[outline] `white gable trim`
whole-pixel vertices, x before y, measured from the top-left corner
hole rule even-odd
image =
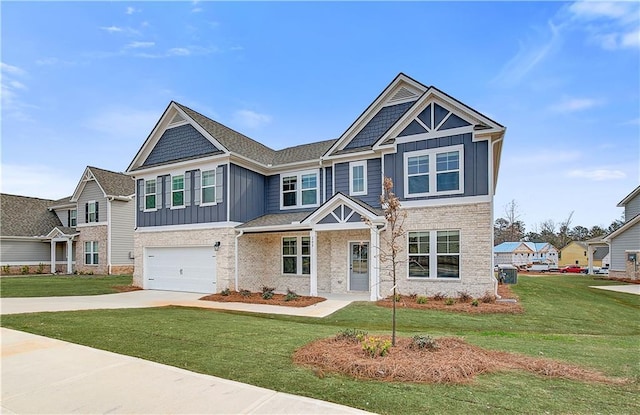
[[[332,214],[333,210],[342,205],[349,207],[353,212],[349,215],[349,219],[354,212],[366,218],[377,224],[384,224],[385,220],[383,216],[379,216],[340,193],[336,193],[325,203],[304,219],[301,223],[311,225],[316,229],[320,229],[326,225],[318,224],[318,222],[328,215]],[[337,224],[326,224],[329,225],[340,225],[343,229],[347,223],[341,223]],[[361,224],[351,222],[352,224],[359,225]],[[356,226],[359,228],[363,228],[363,226]],[[369,227],[363,223],[364,227]],[[353,227],[351,224],[349,227]]]
[[[176,104],[173,100],[167,108],[139,150],[131,163],[125,172],[129,172],[141,166],[158,142],[166,130],[182,125],[190,124],[201,134],[214,145],[226,154],[231,153],[221,143],[212,136]],[[170,124],[170,123],[178,113],[186,122]]]
[[[87,166],[83,174],[81,179],[76,188],[70,200],[72,202],[77,202],[85,187],[87,182],[91,181],[95,181],[99,188],[103,192],[103,197],[107,197],[106,193],[98,181],[95,176],[91,171],[89,166]]]

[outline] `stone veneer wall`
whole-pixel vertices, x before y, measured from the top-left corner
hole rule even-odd
[[[610,268],[609,275],[610,278],[621,278],[619,279],[627,278],[636,280],[640,280],[640,263],[638,264],[631,261],[625,260],[625,271],[611,270]],[[635,253],[637,258],[640,260],[640,251],[625,251],[625,259],[628,253]]]
[[[404,225],[405,231],[460,230],[460,279],[451,280],[430,278],[431,279],[408,279],[407,262],[399,264],[397,276],[398,288],[401,294],[414,294],[431,296],[439,292],[456,298],[461,292],[465,292],[475,297],[479,297],[487,292],[496,293],[497,285],[492,268],[492,234],[493,230],[492,219],[492,208],[490,202],[473,204],[438,206],[406,209],[407,215]],[[383,264],[380,274],[381,284],[380,294],[384,297],[388,296],[392,287],[392,280],[388,270],[388,265]],[[405,261],[407,254],[407,241],[404,237],[401,245],[403,249],[400,255]],[[386,231],[381,234],[381,250],[385,247]]]
[[[144,248],[151,247],[176,247],[199,246],[212,246],[218,241],[222,242],[216,254],[216,264],[217,290],[221,291],[227,288],[234,289],[235,263],[235,232],[233,228],[212,228],[214,229],[184,230],[145,232],[138,231],[134,232],[134,262],[133,285],[144,287],[143,275]]]
[[[108,274],[107,257],[107,225],[97,225],[77,228],[80,232],[76,245],[76,263],[75,270],[79,273]],[[98,241],[98,265],[85,265],[85,260],[84,243],[87,241]]]

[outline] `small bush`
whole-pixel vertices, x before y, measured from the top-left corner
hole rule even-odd
[[[25,275],[29,273],[29,266],[23,265],[20,269],[21,274]]]
[[[460,302],[466,303],[467,302],[471,301],[473,298],[469,293],[465,292],[458,292],[459,296],[458,298]]]
[[[299,298],[299,295],[293,291],[289,289],[287,289],[287,293],[284,298],[284,301],[291,301],[296,299]]]
[[[428,298],[424,296],[418,296],[416,299],[416,303],[419,304],[427,304],[428,300]]]
[[[275,288],[270,287],[266,286],[263,286],[262,289],[262,298],[266,300],[272,299],[274,295]]]
[[[246,297],[250,297],[251,295],[251,291],[245,289],[241,289],[239,292],[241,296]]]
[[[386,340],[381,338],[373,337],[368,337],[362,340],[362,348],[365,353],[371,357],[374,358],[378,356],[382,357],[387,354],[392,344],[390,340]]]
[[[412,340],[410,347],[412,349],[422,349],[433,350],[438,349],[438,345],[436,341],[432,337],[423,335],[415,335]]]
[[[43,263],[39,263],[39,264],[37,268],[37,273],[39,274],[43,274],[44,272],[45,265]]]
[[[399,294],[395,294],[394,299],[395,302],[400,302],[401,300],[401,295]]]
[[[11,267],[9,265],[6,265],[2,266],[2,273],[5,274],[10,274],[11,270]]]
[[[336,339],[341,340],[346,340],[353,343],[358,343],[365,339],[367,335],[366,331],[348,328],[336,334]]]
[[[478,307],[479,305],[479,303],[477,299],[474,299],[471,304],[474,307]]]
[[[496,297],[492,294],[488,292],[486,292],[480,299],[481,302],[486,303],[493,303],[496,301]]]
[[[228,296],[232,293],[231,292],[229,288],[225,288],[225,289],[221,291],[221,295],[224,296]]]
[[[457,301],[453,298],[448,298],[445,300],[445,304],[448,306],[454,305],[456,302]]]
[[[440,292],[437,292],[433,297],[434,300],[439,301],[443,300],[447,298],[446,295]]]

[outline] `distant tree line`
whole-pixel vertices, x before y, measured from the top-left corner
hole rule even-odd
[[[497,245],[503,242],[528,241],[529,242],[547,242],[560,249],[567,245],[573,241],[584,241],[589,239],[606,235],[620,228],[625,222],[621,219],[614,220],[606,229],[596,225],[589,228],[578,225],[572,227],[573,210],[567,218],[559,223],[557,223],[550,219],[546,220],[539,224],[533,226],[531,230],[527,232],[524,224],[520,219],[520,215],[516,201],[513,200],[505,206],[505,215],[495,220],[494,225],[494,243]]]

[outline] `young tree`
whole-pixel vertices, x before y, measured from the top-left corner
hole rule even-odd
[[[381,263],[387,263],[390,276],[392,280],[392,346],[396,346],[396,307],[397,285],[397,271],[398,265],[402,262],[400,255],[404,245],[404,237],[406,232],[403,228],[404,221],[406,217],[406,212],[401,209],[401,204],[398,198],[393,192],[393,180],[385,176],[383,184],[383,193],[380,198],[381,204],[387,224],[386,230],[381,239],[381,247],[379,247],[380,259]]]

